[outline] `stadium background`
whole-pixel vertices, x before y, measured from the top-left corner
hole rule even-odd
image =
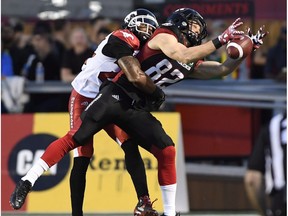
[[[257,107],[249,97],[242,99],[247,101],[246,106],[236,104],[232,94],[231,99],[217,105],[217,101],[224,100],[221,96],[209,98],[210,102],[194,102],[182,100],[173,100],[173,95],[168,102],[169,111],[173,110],[181,115],[181,122],[182,132],[173,136],[183,136],[184,159],[185,159],[184,177],[187,182],[186,190],[188,198],[189,211],[194,215],[207,213],[209,215],[216,214],[223,211],[232,215],[240,214],[251,215],[255,214],[248,201],[244,189],[243,176],[247,159],[253,146],[253,142],[261,126],[269,117],[277,106],[262,104]],[[204,1],[142,0],[134,1],[130,0],[120,1],[109,0],[103,1],[97,1],[99,11],[88,9],[91,4],[88,0],[78,1],[66,0],[67,6],[57,7],[71,12],[67,18],[71,20],[73,25],[80,25],[88,28],[91,13],[97,16],[104,15],[119,21],[133,8],[144,7],[153,11],[160,19],[164,20],[166,15],[178,7],[192,7],[198,10],[207,20],[209,26],[213,26],[215,20],[228,24],[237,16],[242,17],[245,21],[245,25],[250,26],[255,29],[264,24],[271,33],[265,42],[266,49],[276,42],[281,26],[286,25],[287,14],[286,9],[288,3],[284,0],[272,1],[264,0],[230,1],[214,0]],[[63,135],[68,126],[67,114],[53,114],[53,118],[59,123],[56,128],[50,123],[51,115],[48,120],[43,120],[39,130],[36,120],[40,115],[7,115],[1,115],[1,133],[1,213],[12,211],[7,201],[16,181],[20,177],[14,173],[16,165],[9,165],[13,159],[13,154],[18,151],[16,147],[23,144],[25,150],[27,142],[21,143],[20,141],[28,136],[38,135],[44,132],[51,136],[45,137],[49,140]],[[32,210],[27,212],[41,212],[45,213],[52,212],[69,212],[68,170],[64,160],[64,171],[62,179],[50,180],[56,182],[57,187],[48,188],[40,197],[29,195],[27,203]],[[1,5],[1,18],[3,22],[14,16],[25,21],[25,32],[30,33],[37,18],[37,14],[46,10],[58,10],[56,7],[47,6],[48,0],[38,1],[2,0]],[[94,209],[101,206],[92,193],[97,177],[92,175],[86,179],[91,182],[91,186],[86,190],[91,192],[85,200],[89,200],[87,208],[98,213],[104,210]],[[286,95],[286,86],[271,81],[268,89],[263,88],[256,95],[268,94],[277,90],[276,94]],[[235,79],[222,92],[228,92],[232,84],[238,85],[240,93],[247,94],[247,82],[255,84],[253,80],[246,80],[241,84],[246,84],[242,86]],[[123,212],[133,208],[136,202],[134,191],[130,188],[128,193],[124,194],[129,200],[129,204]],[[171,117],[165,117],[162,122],[167,122],[169,133],[179,132],[177,125],[170,123]],[[158,199],[160,197],[156,182],[152,180],[149,184]],[[222,83],[216,83],[210,91],[219,90]],[[50,205],[36,204],[43,199]],[[33,160],[37,152],[37,148],[31,151]],[[113,151],[116,144],[109,144],[109,149]],[[161,200],[158,200],[157,209],[161,210]],[[199,88],[205,89],[205,84],[200,83]],[[53,170],[44,177],[53,176]],[[263,101],[271,100],[273,105],[273,100],[264,97]],[[109,202],[105,210],[109,212]],[[260,83],[262,87],[268,83]],[[111,213],[115,210],[110,208]],[[59,211],[57,205],[61,206]],[[70,159],[66,159],[67,164]],[[102,194],[97,195],[107,196]]]

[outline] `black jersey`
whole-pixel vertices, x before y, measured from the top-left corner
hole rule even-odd
[[[136,56],[139,61],[141,65],[141,69],[149,76],[158,87],[163,88],[178,82],[188,77],[193,71],[200,61],[196,63],[185,64],[167,57],[161,50],[153,50],[148,47],[148,43],[147,42]],[[139,98],[145,98],[145,94],[135,87],[127,78],[123,72],[120,72],[113,81],[120,87],[132,98],[139,101]],[[176,33],[169,27],[163,26],[156,30],[150,40],[160,33],[165,33],[170,34],[178,38]]]

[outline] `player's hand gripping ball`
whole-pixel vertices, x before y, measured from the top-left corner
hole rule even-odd
[[[229,42],[228,43],[226,47],[226,50],[229,57],[233,59],[238,59],[246,57],[252,52],[253,48],[253,43],[250,37],[246,35],[242,35],[242,36],[235,38]]]

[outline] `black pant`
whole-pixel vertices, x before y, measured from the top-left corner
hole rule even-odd
[[[123,90],[113,83],[111,82],[103,87],[97,96],[90,104],[81,116],[82,120],[82,123],[80,127],[73,137],[76,142],[80,145],[84,145],[90,138],[108,124],[115,124],[121,128],[138,143],[144,148],[148,150],[152,147],[150,146],[155,144],[158,148],[162,149],[170,145],[174,145],[172,140],[166,133],[162,127],[161,123],[149,112],[143,110],[137,109],[133,106],[133,100],[124,93]]]
[[[273,195],[271,195],[271,210],[273,214],[273,216],[286,216],[287,214],[287,200],[286,185],[284,188],[273,192]]]

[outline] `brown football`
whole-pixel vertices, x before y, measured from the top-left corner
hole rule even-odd
[[[248,56],[252,51],[253,47],[253,43],[249,36],[245,35],[238,37],[228,43],[226,47],[226,50],[229,57],[233,59],[240,59],[240,58]]]

